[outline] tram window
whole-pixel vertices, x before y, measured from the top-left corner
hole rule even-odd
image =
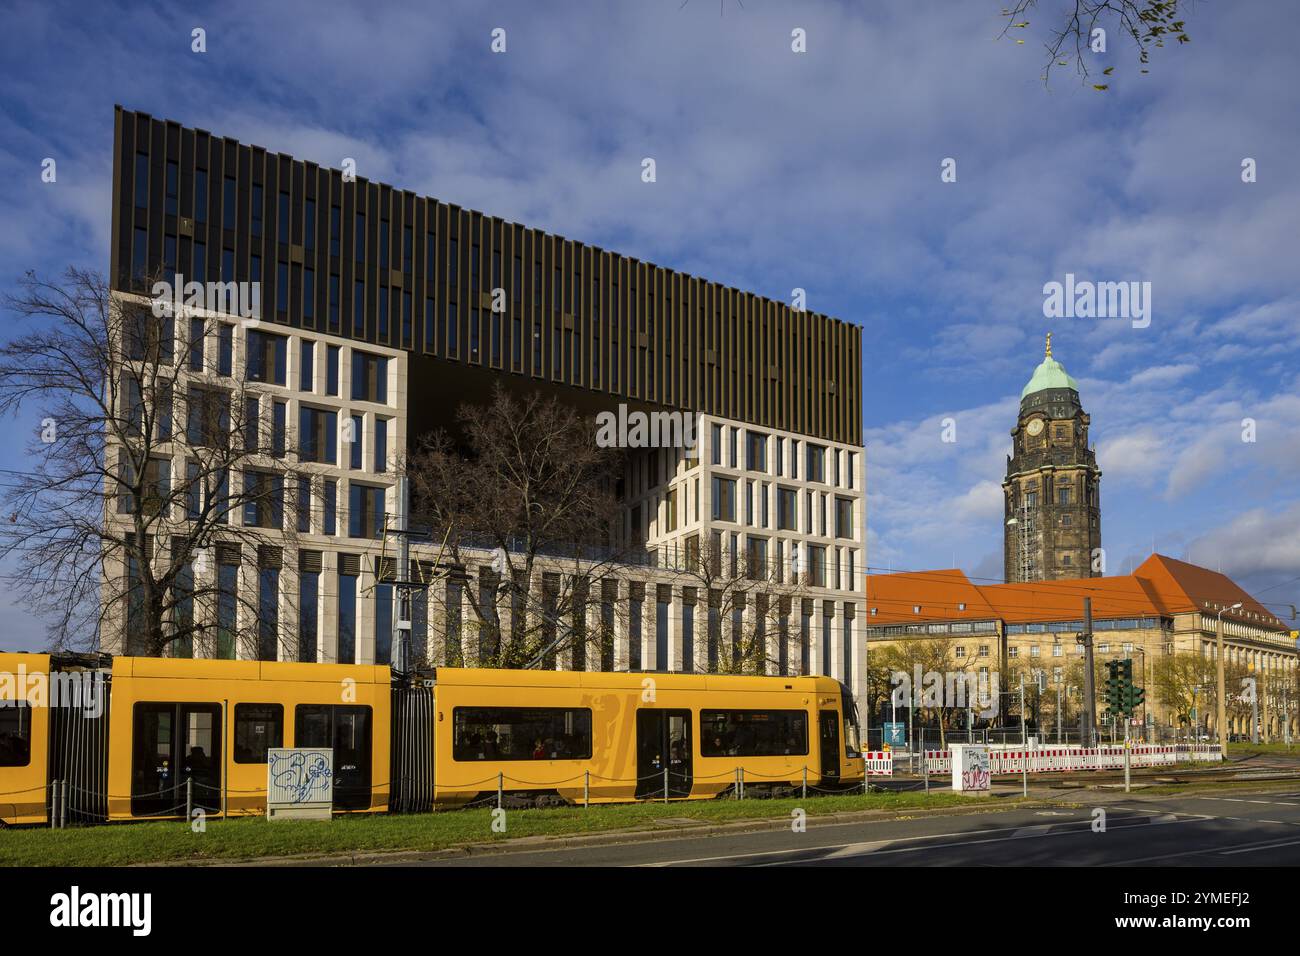
[[[808,715],[805,711],[791,710],[762,711],[754,710],[735,710],[731,711],[703,710],[701,714],[701,755],[706,756],[761,756],[806,755],[808,751]]]
[[[7,701],[0,702],[0,767],[26,767],[30,762],[31,732],[31,718],[30,707],[27,701]]]
[[[283,744],[283,706],[276,704],[237,704],[234,709],[235,728],[234,759],[235,763],[256,764],[267,764],[267,751],[271,748],[280,748]]]
[[[499,707],[495,708],[459,708],[453,710],[453,759],[457,761],[559,759],[590,759],[592,752],[591,710],[587,709]]]

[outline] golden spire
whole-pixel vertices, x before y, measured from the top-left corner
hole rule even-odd
[[[1052,333],[1048,332],[1046,336],[1045,359],[1051,359],[1052,355],[1052,346],[1051,341],[1052,337]]]

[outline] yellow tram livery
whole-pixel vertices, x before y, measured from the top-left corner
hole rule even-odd
[[[211,815],[262,814],[267,809],[267,751],[280,747],[330,747],[334,755],[333,795],[335,812],[416,812],[498,800],[511,807],[718,797],[737,788],[780,795],[804,786],[835,789],[861,784],[865,773],[851,697],[839,682],[829,677],[773,677],[702,674],[573,672],[442,668],[424,675],[396,675],[385,666],[0,653],[0,824],[87,823],[181,817],[197,808]]]

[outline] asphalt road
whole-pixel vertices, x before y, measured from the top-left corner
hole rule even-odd
[[[1300,791],[1252,793],[1225,790],[1225,795],[1150,797],[1118,795],[1094,798],[1105,812],[1105,832],[1094,832],[1094,807],[1031,808],[965,815],[935,816],[906,820],[831,823],[808,817],[806,833],[777,830],[718,836],[681,837],[647,842],[495,854],[401,864],[424,866],[1131,866],[1144,865],[1206,867],[1300,865]]]

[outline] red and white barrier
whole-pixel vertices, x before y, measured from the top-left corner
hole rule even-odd
[[[1122,769],[1124,765],[1124,748],[1120,746],[1105,746],[1093,748],[1066,746],[1039,748],[996,746],[990,746],[991,773],[1008,774],[1108,770]],[[1221,761],[1223,756],[1216,745],[1137,745],[1130,748],[1130,768],[1144,768],[1170,766],[1189,761]],[[924,752],[927,772],[931,774],[947,774],[951,772],[951,756],[949,750]]]
[[[863,752],[867,775],[888,776],[893,776],[893,752]]]

